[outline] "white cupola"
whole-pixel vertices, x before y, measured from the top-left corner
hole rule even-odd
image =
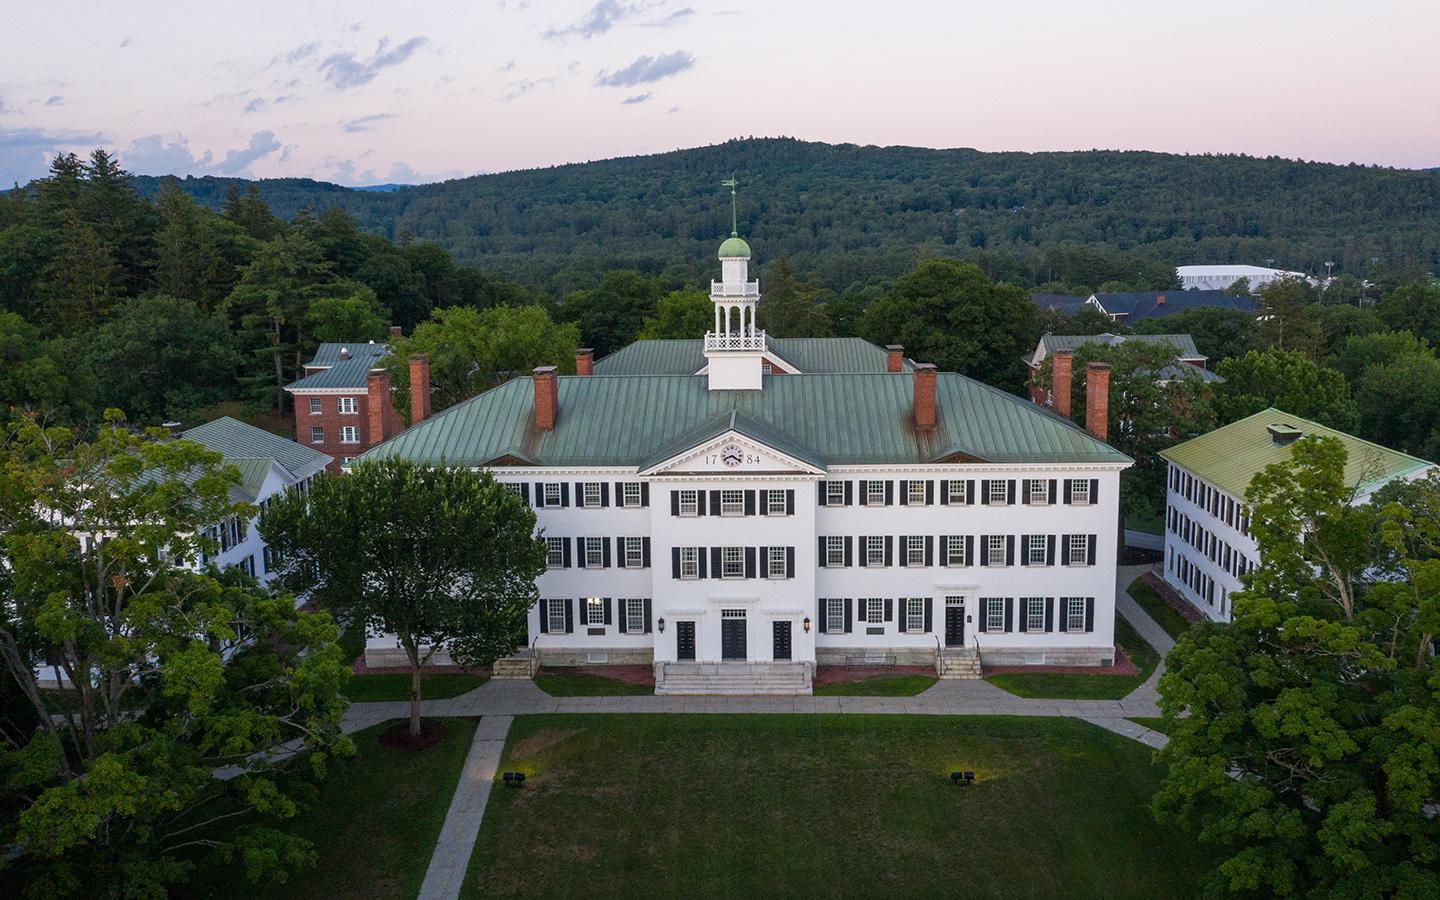
[[[766,348],[766,334],[756,326],[756,307],[760,299],[758,281],[748,281],[748,265],[751,255],[749,245],[738,236],[735,183],[733,178],[723,183],[731,188],[732,206],[732,234],[720,246],[718,254],[721,264],[722,281],[711,282],[711,298],[715,311],[714,329],[705,335],[704,346],[710,390],[759,390],[762,386],[763,361]]]

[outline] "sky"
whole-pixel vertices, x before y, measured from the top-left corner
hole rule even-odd
[[[0,185],[42,176],[53,154],[105,146],[133,173],[318,178],[344,184],[409,183],[714,144],[734,137],[782,135],[831,142],[1011,150],[1143,149],[1188,153],[1233,153],[1406,167],[1440,166],[1440,67],[1432,62],[1440,31],[1440,5],[1430,0],[1210,0],[1204,4],[1159,0],[1007,0],[1003,2],[875,0],[414,0],[410,2],[75,2],[62,14],[39,0],[9,0],[0,27]]]

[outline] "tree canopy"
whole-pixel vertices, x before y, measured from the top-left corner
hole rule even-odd
[[[1263,351],[1251,351],[1243,356],[1224,360],[1216,370],[1226,380],[1216,391],[1216,407],[1222,422],[1234,421],[1272,406],[1343,431],[1354,431],[1358,417],[1358,412],[1348,384],[1339,372],[1319,366],[1303,353],[1292,350],[1271,349]]]

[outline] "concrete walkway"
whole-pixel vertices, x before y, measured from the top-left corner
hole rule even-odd
[[[420,900],[454,900],[459,896],[490,793],[496,776],[505,742],[513,716],[486,716],[479,723],[419,893]]]

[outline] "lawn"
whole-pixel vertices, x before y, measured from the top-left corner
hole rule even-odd
[[[926,690],[937,682],[937,677],[922,675],[902,675],[898,676],[879,676],[853,681],[832,683],[814,686],[813,691],[814,696],[914,696]]]
[[[283,885],[254,885],[244,877],[238,865],[226,865],[198,873],[185,892],[187,896],[211,898],[313,898],[321,900],[349,897],[414,899],[419,890],[476,727],[476,720],[444,719],[449,731],[439,744],[418,753],[381,747],[377,739],[389,722],[355,733],[359,757],[338,763],[295,817],[278,826],[312,841],[319,860],[316,866],[299,872]]]
[[[1027,698],[1054,699],[1095,699],[1110,700],[1123,698],[1144,682],[1154,670],[1159,660],[1158,654],[1121,615],[1115,617],[1115,640],[1141,672],[1137,675],[1094,674],[1008,673],[988,676],[986,680],[1010,693]]]
[[[654,685],[638,684],[598,675],[571,673],[559,674],[555,673],[547,674],[542,671],[534,680],[537,686],[550,695],[567,697],[580,696],[607,696],[654,695]]]
[[[360,702],[410,700],[410,677],[409,673],[388,673],[384,674],[357,674],[350,677],[343,692],[351,701]],[[486,682],[487,677],[461,673],[423,673],[421,687],[422,699],[429,700],[449,699],[473,690]]]
[[[1211,859],[1191,837],[1153,821],[1148,805],[1164,771],[1151,764],[1151,749],[1077,720],[1024,717],[778,715],[549,715],[516,717],[500,769],[526,772],[526,787],[493,791],[462,895],[468,898],[524,896],[917,896],[1153,898],[1194,896]],[[947,775],[957,768],[976,772],[976,785],[953,787]]]
[[[1178,639],[1192,624],[1182,615],[1163,600],[1155,589],[1142,578],[1135,579],[1127,588],[1127,592],[1163,630],[1173,638]]]
[[[1129,720],[1136,723],[1163,734],[1168,734],[1168,726],[1165,720],[1161,717],[1130,717]]]

